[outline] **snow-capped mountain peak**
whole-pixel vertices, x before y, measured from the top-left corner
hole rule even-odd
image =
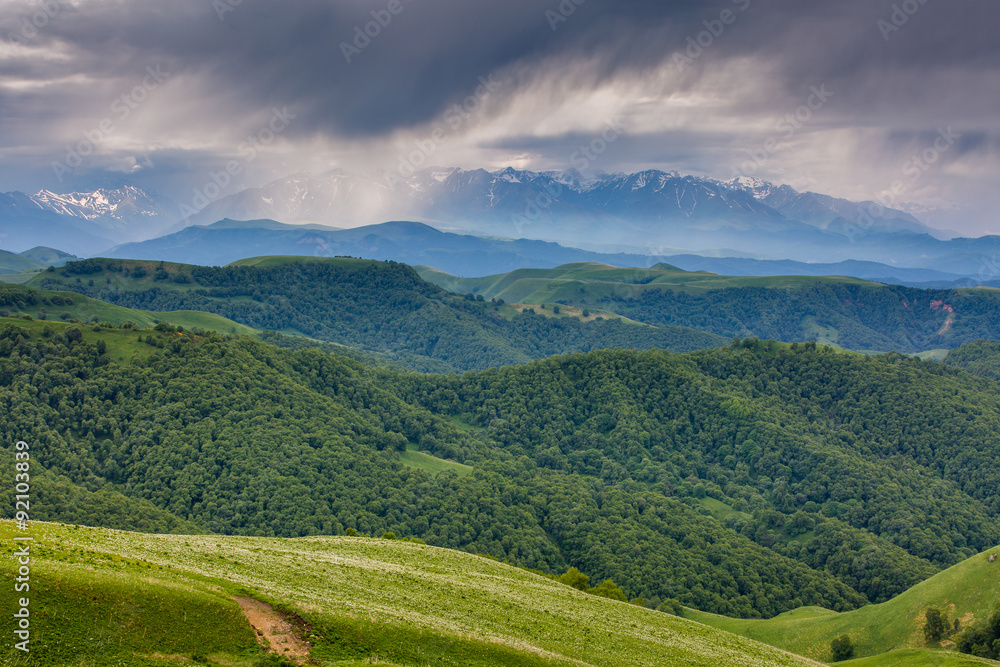
[[[75,192],[60,194],[47,190],[41,190],[28,198],[40,208],[63,215],[91,220],[110,218],[123,221],[139,218],[146,218],[164,215],[166,210],[153,197],[137,187],[125,185],[114,189],[101,188],[91,192]]]
[[[760,201],[764,200],[778,188],[775,184],[756,177],[744,176],[740,176],[724,184],[734,189],[747,191],[756,199]],[[789,186],[779,186],[790,189]]]

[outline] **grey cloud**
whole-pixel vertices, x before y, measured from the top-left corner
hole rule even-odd
[[[836,93],[818,121],[802,134],[841,127],[882,132],[864,159],[894,169],[899,157],[942,124],[963,128],[963,140],[948,160],[980,155],[996,161],[997,110],[1000,99],[1000,45],[995,38],[1000,4],[989,0],[928,1],[885,38],[878,21],[892,21],[894,9],[919,0],[844,0],[832,3],[785,0],[505,0],[398,0],[402,9],[348,63],[341,48],[378,13],[384,19],[391,0],[233,1],[221,21],[209,0],[91,0],[75,6],[53,0],[62,7],[29,42],[33,48],[26,57],[0,56],[0,178],[15,184],[50,177],[49,162],[61,152],[63,139],[103,116],[115,95],[133,84],[148,64],[161,63],[178,82],[169,99],[157,99],[149,111],[166,137],[233,128],[235,138],[271,107],[290,106],[298,116],[285,135],[308,150],[313,140],[377,141],[393,132],[426,124],[477,88],[479,77],[499,73],[507,78],[499,102],[507,102],[549,68],[590,68],[578,85],[597,85],[623,77],[651,77],[700,37],[708,43],[685,71],[678,90],[697,90],[709,72],[746,58],[760,64],[761,84],[734,91],[729,110],[705,109],[703,127],[621,139],[603,158],[609,169],[656,164],[727,176],[727,166],[762,138],[729,128],[732,110],[760,118],[777,118],[800,105],[814,85],[826,85]],[[586,135],[571,126],[564,137],[534,139],[531,127],[520,127],[506,139],[485,147],[525,151],[554,166]],[[151,148],[147,156],[156,167],[145,178],[183,182],[184,152]],[[38,4],[11,1],[0,6],[0,39],[14,32]],[[190,152],[190,169],[202,171],[212,164],[211,148]],[[734,19],[711,39],[725,10]]]

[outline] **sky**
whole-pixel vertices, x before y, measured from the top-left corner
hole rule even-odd
[[[882,197],[933,225],[965,235],[1000,234],[1000,39],[1000,4],[994,0],[842,0],[831,2],[775,0],[640,1],[636,0],[141,0],[6,0],[0,4],[0,191],[73,190],[126,182],[179,199],[229,167],[228,193],[298,172],[398,170],[415,164],[470,168],[579,169],[591,173],[660,169],[724,179],[747,175],[858,201]]]

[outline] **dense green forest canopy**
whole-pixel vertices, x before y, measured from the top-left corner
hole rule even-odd
[[[776,553],[725,527],[696,504],[624,478],[614,485],[592,476],[559,472],[538,466],[530,457],[505,451],[481,432],[459,428],[452,420],[406,403],[400,396],[407,376],[372,370],[354,361],[315,350],[285,351],[247,338],[172,332],[123,332],[142,340],[145,349],[124,362],[115,361],[115,347],[100,343],[112,333],[80,326],[13,322],[0,330],[0,379],[3,432],[30,439],[37,466],[91,494],[112,493],[143,500],[183,521],[212,532],[288,536],[357,532],[422,537],[428,543],[482,553],[528,567],[560,573],[577,563],[596,581],[614,578],[630,597],[643,596],[652,606],[670,598],[722,613],[769,616],[806,603],[846,610],[864,603],[866,598],[830,574]],[[401,464],[400,452],[412,443],[441,458],[464,461],[475,469],[463,478],[448,470],[435,476]],[[45,503],[37,519],[79,518],[81,512],[70,499]]]
[[[565,357],[472,375],[422,377],[412,390],[412,400],[433,410],[454,413],[489,429],[490,436],[509,451],[532,457],[542,467],[599,477],[609,483],[630,478],[681,496],[708,496],[722,502],[726,525],[786,555],[838,573],[873,600],[883,600],[907,588],[928,561],[941,568],[1000,541],[998,474],[1000,401],[994,387],[943,366],[894,355],[868,359],[810,345],[789,347],[749,340],[732,349],[687,355],[614,353]]]
[[[945,364],[963,369],[975,375],[1000,381],[1000,341],[981,340],[966,344],[959,348],[950,351],[944,360]]]
[[[648,326],[616,319],[585,322],[565,314],[556,317],[513,309],[508,305],[452,294],[421,279],[412,268],[404,264],[345,258],[276,258],[272,261],[212,267],[120,260],[88,259],[40,274],[30,285],[47,290],[72,290],[115,305],[152,311],[198,310],[213,313],[254,328],[298,335],[364,349],[420,371],[452,371],[521,363],[559,353],[608,348],[690,350],[721,346],[729,341],[718,336],[678,326]]]
[[[825,341],[852,350],[912,353],[934,349],[953,348],[974,340],[1000,337],[1000,300],[995,293],[978,290],[925,290],[894,285],[816,283],[793,289],[780,289],[754,286],[729,288],[698,294],[670,291],[649,290],[636,297],[608,296],[599,305],[634,319],[660,325],[681,325],[726,336],[755,337],[788,341]]]
[[[113,330],[85,325],[7,320],[0,330],[0,425],[10,438],[31,438],[42,485],[41,519],[110,522],[124,528],[285,536],[393,532],[559,574],[574,565],[598,582],[611,577],[631,597],[641,596],[654,605],[673,598],[698,609],[739,616],[770,616],[807,603],[840,610],[887,599],[937,571],[1000,541],[1000,396],[994,383],[952,368],[895,355],[867,358],[806,344],[792,346],[748,340],[726,348],[683,355],[659,351],[599,351],[461,375],[421,375],[378,367],[315,349],[283,350],[249,338],[160,327],[155,331]],[[407,447],[473,467],[470,475],[429,471],[404,464]],[[122,499],[141,501],[143,525],[130,526],[120,509]]]

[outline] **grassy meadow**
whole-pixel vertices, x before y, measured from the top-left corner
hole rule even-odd
[[[801,608],[767,620],[734,619],[692,610],[686,613],[692,619],[816,659],[828,659],[831,640],[843,634],[851,637],[857,657],[874,656],[898,649],[918,649],[926,647],[923,632],[927,607],[934,606],[944,611],[952,622],[957,618],[963,627],[987,617],[1000,600],[1000,559],[992,563],[987,559],[990,554],[1000,555],[1000,546],[972,557],[926,580],[885,603],[867,606],[843,614],[817,608]],[[946,638],[941,647],[954,646],[952,642]]]
[[[723,631],[663,613],[590,595],[540,576],[483,557],[407,542],[359,537],[280,539],[216,536],[165,536],[39,523],[29,526],[32,537],[32,653],[30,662],[6,647],[0,658],[6,665],[86,666],[245,665],[269,664],[232,596],[252,596],[293,614],[311,648],[310,660],[319,665],[595,665],[693,665],[739,667],[803,666],[817,663]],[[10,545],[15,525],[0,521],[0,539]],[[12,560],[2,561],[5,578],[12,576]],[[6,588],[4,605],[10,607],[12,592]]]

